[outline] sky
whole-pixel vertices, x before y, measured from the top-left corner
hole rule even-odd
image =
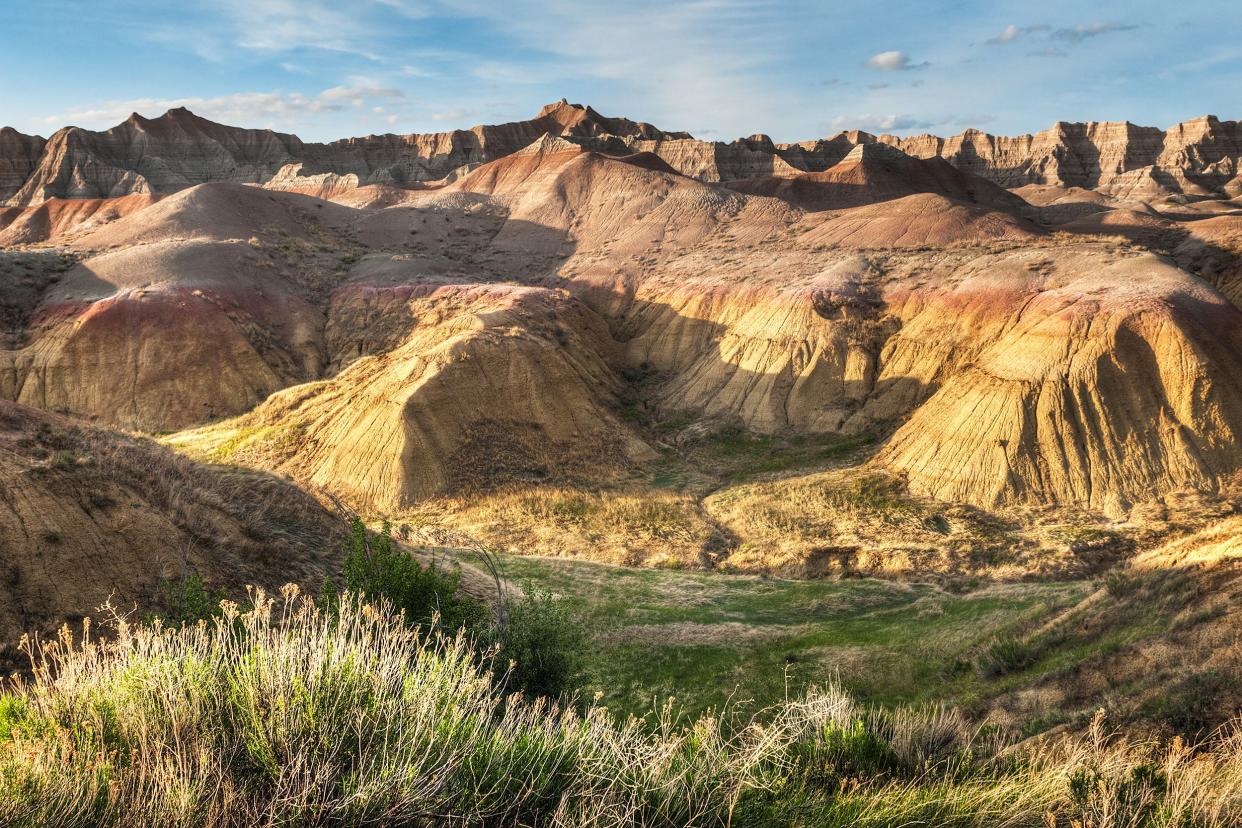
[[[1044,0],[1038,3],[985,0],[820,0],[608,0],[39,0],[0,0],[0,123],[45,137],[66,124],[102,130],[137,112],[152,118],[177,105],[236,126],[275,128],[313,141],[384,132],[434,132],[533,117],[541,105],[563,97],[601,111],[721,141],[764,131],[780,142],[808,139],[856,128],[874,132],[954,134],[970,126],[1002,135],[1039,131],[1059,120],[1122,120],[1162,127],[1205,114],[1242,119],[1242,1],[1231,0]]]

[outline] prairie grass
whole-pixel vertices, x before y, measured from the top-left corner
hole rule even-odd
[[[696,500],[690,496],[662,490],[600,491],[558,486],[539,486],[502,491],[479,498],[434,500],[401,517],[414,525],[445,523],[493,545],[527,552],[556,550],[557,554],[631,565],[684,567],[699,565],[699,553],[711,540],[716,529],[701,514]]]
[[[480,669],[465,637],[429,639],[389,611],[344,595],[331,614],[287,588],[279,601],[255,593],[253,609],[243,613],[229,605],[217,621],[179,628],[118,624],[115,639],[74,644],[70,635],[34,651],[35,677],[5,696],[0,707],[0,824],[39,826],[240,826],[288,824],[408,825],[463,824],[626,824],[679,825],[719,823],[746,787],[759,784],[763,770],[777,759],[784,726],[749,725],[729,733],[711,718],[681,723],[669,709],[650,727],[636,720],[617,724],[601,707],[578,712],[497,692],[492,675]]]
[[[256,592],[246,613],[228,603],[215,621],[174,628],[118,622],[109,640],[70,636],[31,649],[34,677],[0,695],[0,823],[9,826],[272,826],[276,825],[751,826],[807,825],[1224,828],[1242,820],[1242,730],[1234,723],[1199,749],[1117,738],[1098,716],[1086,734],[1014,745],[943,707],[880,711],[864,708],[835,686],[813,690],[746,718],[727,712],[689,718],[668,701],[646,717],[621,720],[594,704],[564,708],[503,693],[463,638],[428,637],[391,612],[345,594],[330,614],[288,587],[278,599]]]
[[[706,514],[737,539],[738,548],[728,556],[727,565],[737,570],[764,570],[799,576],[824,574],[806,570],[821,549],[850,554],[848,566],[860,571],[894,573],[913,570],[932,571],[947,569],[947,559],[967,560],[959,549],[981,549],[997,545],[996,529],[984,515],[968,509],[933,503],[909,495],[902,479],[877,469],[841,468],[769,481],[754,482],[722,489],[703,500]]]

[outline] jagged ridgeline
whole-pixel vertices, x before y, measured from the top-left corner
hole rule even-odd
[[[952,540],[971,546],[999,533],[986,514],[1040,507],[1167,528],[1170,513],[1228,501],[1242,461],[1242,297],[1237,124],[1204,117],[1163,132],[1124,124],[1061,124],[1036,136],[879,137],[858,133],[783,145],[760,135],[730,143],[708,142],[560,101],[528,121],[432,135],[379,135],[314,145],[285,134],[220,126],[179,108],[151,121],[136,115],[105,133],[67,127],[48,139],[0,134],[0,264],[5,270],[0,398],[154,434],[203,459],[267,469],[334,494],[364,513],[445,522],[496,538],[526,520],[571,545],[615,548],[608,557],[637,563],[655,546],[680,563],[761,567],[779,559],[800,572],[831,550],[913,559]],[[647,538],[609,547],[592,520]],[[600,492],[633,498],[632,512],[599,505]],[[544,542],[530,534],[510,538],[515,549]],[[875,518],[892,506],[911,521]]]
[[[546,106],[531,120],[443,133],[370,136],[310,144],[290,134],[220,125],[178,107],[153,120],[134,114],[123,123],[102,133],[68,126],[47,139],[0,129],[0,200],[11,206],[33,206],[54,198],[109,198],[133,193],[164,194],[207,182],[274,184],[287,188],[321,188],[328,177],[333,185],[430,182],[517,151],[547,133],[610,154],[653,152],[681,174],[712,182],[773,175],[783,177],[829,169],[861,144],[883,144],[918,158],[944,158],[956,167],[1006,187],[1039,184],[1096,189],[1118,196],[1151,197],[1175,192],[1195,196],[1236,196],[1242,193],[1237,160],[1242,153],[1242,127],[1207,115],[1164,130],[1122,122],[1059,123],[1035,135],[995,136],[972,129],[949,138],[926,135],[904,138],[853,131],[827,138],[784,145],[759,134],[727,143],[696,140],[687,132],[666,132],[647,123],[604,117],[591,108],[562,102]]]

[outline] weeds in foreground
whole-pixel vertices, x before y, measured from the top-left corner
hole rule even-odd
[[[226,603],[220,617],[188,626],[130,625],[119,619],[109,641],[71,636],[30,649],[35,676],[0,696],[0,824],[8,826],[205,826],[342,825],[685,826],[1081,826],[1085,828],[1224,828],[1242,821],[1242,730],[1233,726],[1196,753],[1180,742],[1164,747],[1112,738],[1099,717],[1085,736],[1011,747],[944,707],[880,713],[861,708],[836,687],[817,690],[746,719],[726,714],[683,719],[670,702],[646,719],[617,720],[600,706],[577,710],[504,692],[462,634],[451,638],[410,627],[390,606],[371,606],[348,592],[328,611],[290,587],[277,600],[255,591],[248,612]]]

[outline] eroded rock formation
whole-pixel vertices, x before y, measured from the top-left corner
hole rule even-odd
[[[565,135],[541,132],[525,146],[432,187],[387,189],[349,173],[279,176],[345,203],[231,183],[199,184],[127,213],[109,199],[82,221],[46,235],[79,263],[20,294],[0,363],[0,396],[136,428],[162,430],[209,423],[183,438],[210,456],[281,471],[373,510],[396,512],[430,495],[532,480],[619,474],[650,459],[652,442],[623,415],[635,393],[654,409],[767,433],[870,434],[883,443],[870,462],[899,476],[915,495],[977,505],[1066,503],[1112,514],[1176,490],[1216,491],[1242,467],[1242,315],[1227,297],[1238,283],[1223,254],[1235,243],[1235,216],[1185,204],[1174,220],[1151,206],[1124,207],[1103,193],[1025,185],[1032,203],[939,157],[921,159],[858,135],[819,148],[841,155],[820,171],[785,170],[723,185],[682,174],[660,147],[690,140],[562,104],[539,116]],[[782,151],[758,135],[746,141],[750,152]],[[34,228],[32,206],[9,224]]]
[[[785,144],[760,134],[729,142],[701,141],[684,132],[666,132],[646,123],[602,116],[592,108],[563,101],[546,106],[530,120],[442,133],[369,135],[320,144],[303,142],[294,135],[220,125],[178,108],[152,120],[135,114],[117,127],[99,132],[68,126],[46,140],[7,129],[0,131],[0,204],[33,206],[51,198],[107,198],[131,194],[167,194],[202,183],[221,181],[260,184],[330,197],[358,184],[409,187],[460,177],[463,171],[518,151],[547,133],[607,154],[652,153],[680,173],[708,182],[794,176],[827,171],[861,145],[890,145],[918,158],[943,158],[956,167],[1005,187],[1041,184],[1096,189],[1123,198],[1234,196],[1241,194],[1242,127],[1207,115],[1164,130],[1112,122],[1061,123],[1036,134],[1005,138],[971,130],[949,138],[926,135],[904,138],[853,131],[822,139]]]

